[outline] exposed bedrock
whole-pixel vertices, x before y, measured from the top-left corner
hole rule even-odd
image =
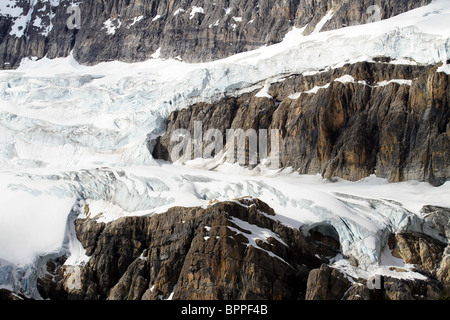
[[[232,0],[205,1],[201,0],[163,0],[79,1],[80,15],[79,28],[68,29],[67,21],[73,12],[67,13],[73,1],[66,0],[52,1],[42,0],[38,1],[18,0],[17,5],[22,11],[17,15],[0,14],[0,68],[16,68],[24,57],[50,58],[65,57],[72,53],[81,64],[95,64],[100,62],[116,60],[128,62],[144,61],[151,58],[158,48],[162,57],[180,57],[186,61],[192,62],[216,60],[237,53],[280,42],[291,28],[308,26],[304,34],[310,34],[326,14],[333,8],[334,15],[320,30],[327,30],[369,22],[375,17],[385,19],[418,7],[428,4],[431,0],[386,0],[374,1],[380,9],[379,13],[368,9],[375,4],[373,0],[320,0],[316,1],[302,0],[291,1],[281,0],[254,0],[250,1]]]
[[[326,178],[339,177],[350,180],[358,180],[373,174],[393,182],[409,180],[426,181],[436,186],[441,185],[448,179],[450,172],[449,80],[449,75],[436,71],[438,67],[426,66],[398,65],[380,62],[376,63],[361,62],[313,75],[292,75],[269,86],[267,97],[258,97],[258,91],[224,99],[214,104],[199,103],[183,110],[174,112],[169,117],[165,135],[159,138],[152,152],[155,158],[171,161],[171,150],[177,142],[171,142],[173,132],[178,129],[187,129],[193,136],[195,121],[202,121],[203,133],[210,129],[219,129],[223,134],[225,143],[226,129],[268,129],[269,135],[272,129],[278,130],[280,137],[280,168],[292,167],[302,174],[321,174]]]

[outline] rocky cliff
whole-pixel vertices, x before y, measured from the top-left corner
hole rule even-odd
[[[390,64],[388,59],[380,58],[380,62],[348,64],[343,67],[310,75],[291,75],[271,84],[265,96],[258,95],[259,90],[236,97],[225,99],[215,104],[197,104],[187,109],[175,112],[169,117],[166,134],[158,139],[153,155],[158,159],[171,160],[171,150],[177,142],[171,142],[173,132],[178,129],[187,129],[193,137],[194,121],[202,121],[204,132],[213,128],[222,131],[224,138],[226,129],[269,129],[277,129],[280,133],[280,164],[281,168],[292,167],[303,175],[320,173],[327,178],[339,177],[350,180],[358,180],[373,174],[394,181],[414,180],[427,181],[436,186],[444,183],[449,177],[450,150],[449,145],[450,126],[449,119],[449,75],[436,71],[437,66],[421,66]]]
[[[409,263],[424,276],[420,279],[408,280],[401,277],[405,269],[392,270],[399,275],[384,277],[383,287],[370,287],[368,279],[355,277],[331,265],[334,257],[341,254],[339,238],[332,233],[333,228],[313,228],[306,226],[299,229],[291,228],[277,221],[275,212],[265,203],[253,198],[244,198],[239,200],[212,203],[206,208],[173,208],[163,214],[150,217],[129,217],[106,223],[98,222],[98,217],[76,220],[77,236],[86,251],[89,261],[83,265],[73,266],[64,265],[65,257],[47,262],[47,270],[38,281],[38,287],[43,298],[58,300],[73,299],[108,300],[159,300],[164,299],[187,300],[260,300],[288,300],[305,299],[309,300],[434,299],[446,298],[450,287],[448,257],[445,244],[424,234],[407,232],[391,234],[389,244],[394,255]],[[448,213],[445,209],[433,208],[433,216],[448,220]]]
[[[333,16],[319,27],[322,31],[369,22],[375,19],[385,19],[431,2],[430,0],[382,0],[378,1],[368,0],[319,0],[315,1],[303,0],[292,1],[280,0],[231,1],[227,0],[210,1],[196,0],[162,0],[77,1],[77,5],[80,9],[79,21],[75,21],[74,11],[69,8],[73,2],[68,0],[6,0],[0,11],[0,68],[16,68],[23,57],[52,58],[68,56],[72,52],[77,61],[83,64],[94,64],[105,61],[119,60],[129,62],[148,60],[160,48],[159,54],[163,57],[178,57],[189,62],[214,60],[281,41],[286,33],[293,27],[306,27],[305,34],[311,33],[326,14],[332,10]],[[378,5],[379,11],[367,9],[374,4]],[[71,22],[67,24],[69,17]]]

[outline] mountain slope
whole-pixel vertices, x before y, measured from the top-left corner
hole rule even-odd
[[[80,1],[75,5],[80,9],[80,26],[69,30],[67,22],[73,11],[69,9],[73,2],[68,0],[4,0],[0,8],[0,68],[16,68],[24,57],[52,58],[68,56],[72,51],[78,62],[85,64],[95,64],[100,62],[116,60],[128,62],[146,61],[160,48],[161,57],[179,57],[189,62],[210,61],[229,56],[237,53],[280,42],[288,31],[294,26],[300,28],[309,25],[305,33],[309,34],[327,13],[333,12],[333,16],[325,23],[322,23],[320,29],[327,30],[365,23],[373,17],[375,12],[366,10],[374,3],[370,0],[310,1],[263,0],[251,1],[212,1],[192,0],[158,1],[154,0]],[[376,19],[385,19],[429,3],[430,0],[404,0],[400,1],[381,1]]]

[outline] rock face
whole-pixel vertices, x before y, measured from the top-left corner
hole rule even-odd
[[[440,288],[438,289],[434,288],[432,292],[442,292],[442,296],[449,296],[450,290],[450,263],[449,249],[448,245],[428,236],[424,234],[410,233],[399,233],[392,236],[389,240],[389,246],[392,250],[392,254],[397,257],[402,259],[407,263],[413,264],[419,272],[421,272],[433,279],[438,280],[439,284],[434,286]]]
[[[424,234],[404,232],[390,235],[389,247],[392,251],[392,255],[414,266],[414,270],[424,275],[423,279],[408,279],[401,276],[405,270],[401,268],[390,267],[391,271],[397,272],[399,276],[380,276],[378,286],[369,287],[368,279],[354,278],[347,275],[336,269],[324,264],[320,268],[312,270],[308,276],[306,296],[306,300],[436,300],[448,298],[449,287],[448,282],[449,275],[448,260],[448,253],[445,244]]]
[[[445,247],[445,244],[423,234],[401,233],[395,234],[395,239],[391,239],[391,247],[394,256],[401,258],[407,263],[413,264],[421,267],[423,271],[429,272],[435,276],[438,268],[442,259],[442,255]]]
[[[108,223],[98,222],[98,217],[76,220],[76,233],[89,258],[88,262],[74,266],[65,265],[66,256],[48,260],[46,272],[38,280],[38,289],[44,299],[59,300],[158,300],[165,299],[188,300],[297,300],[436,300],[448,297],[449,271],[447,245],[422,233],[401,232],[390,236],[389,245],[393,255],[412,265],[423,277],[412,280],[401,276],[402,268],[395,270],[399,276],[383,276],[378,287],[369,286],[368,279],[352,277],[344,270],[331,265],[333,259],[341,254],[339,241],[330,228],[290,228],[276,220],[276,213],[265,203],[253,198],[244,198],[227,202],[212,203],[206,208],[172,208],[166,213],[149,217],[127,217]],[[9,299],[16,297],[5,291],[2,297]]]
[[[0,301],[11,301],[22,300],[26,300],[27,298],[19,294],[14,293],[7,289],[0,289]]]
[[[167,213],[151,217],[135,217],[123,218],[107,224],[98,222],[94,219],[76,221],[77,235],[90,259],[86,266],[50,268],[56,283],[50,286],[40,281],[40,291],[44,298],[61,299],[102,299],[119,300],[189,299],[293,299],[304,298],[309,271],[327,262],[338,253],[333,246],[311,239],[300,231],[285,226],[272,218],[276,214],[264,203],[256,199],[241,199],[237,201],[213,204],[207,208],[172,208]]]
[[[373,174],[394,182],[408,180],[427,181],[436,186],[444,183],[450,175],[450,142],[449,106],[450,96],[448,75],[436,71],[436,67],[419,67],[408,65],[395,65],[381,62],[375,63],[363,62],[308,76],[294,75],[272,84],[268,90],[269,97],[257,97],[257,91],[226,99],[214,104],[197,104],[187,109],[175,112],[169,117],[166,134],[159,138],[153,151],[153,157],[171,161],[171,151],[174,145],[171,141],[172,133],[178,129],[186,129],[193,135],[194,121],[202,121],[204,133],[209,129],[219,129],[225,138],[225,129],[260,129],[277,130],[280,134],[280,164],[281,168],[292,167],[302,174],[313,174],[320,173],[327,178],[339,177],[351,180],[358,180]]]
[[[16,68],[23,57],[51,58],[68,56],[72,51],[78,62],[85,64],[93,64],[104,61],[119,60],[129,62],[148,60],[160,48],[161,57],[179,57],[187,61],[209,61],[281,41],[286,33],[294,26],[301,27],[308,25],[304,33],[311,33],[330,9],[334,10],[333,16],[321,29],[326,30],[373,21],[375,11],[367,10],[375,3],[371,0],[332,1],[328,0],[308,1],[265,0],[245,1],[162,0],[79,1],[80,17],[79,25],[71,30],[68,26],[67,21],[73,12],[70,8],[72,1],[66,0],[42,0],[36,1],[19,0],[10,2],[11,9],[0,13],[0,68]],[[399,1],[385,0],[376,2],[380,9],[379,18],[384,19],[423,5],[428,4],[432,0],[405,0]]]
[[[343,298],[348,289],[351,285],[350,281],[340,272],[336,269],[332,268],[325,264],[322,264],[321,268],[312,270],[309,274],[307,284],[306,300],[339,300]]]

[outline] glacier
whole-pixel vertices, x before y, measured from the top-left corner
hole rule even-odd
[[[80,64],[72,57],[53,59],[24,59],[17,70],[0,71],[0,262],[0,288],[7,288],[34,298],[40,298],[35,283],[49,257],[69,256],[66,264],[75,266],[87,260],[74,234],[73,221],[88,214],[104,223],[124,216],[161,214],[172,206],[206,206],[210,201],[235,199],[249,196],[261,199],[274,209],[277,214],[274,218],[294,228],[331,224],[338,233],[344,255],[357,257],[360,263],[358,268],[350,267],[343,258],[335,257],[335,267],[366,277],[376,273],[389,272],[388,265],[399,264],[386,250],[388,233],[402,230],[421,231],[421,208],[425,205],[450,206],[450,182],[439,187],[417,182],[389,183],[373,176],[358,182],[339,181],[331,183],[319,176],[301,176],[289,170],[271,171],[260,167],[250,170],[226,163],[211,171],[205,170],[206,165],[195,161],[186,165],[164,163],[153,159],[148,148],[148,141],[164,133],[165,121],[171,112],[185,108],[197,102],[216,102],[222,98],[255,91],[263,92],[267,84],[279,81],[292,74],[313,73],[359,61],[370,61],[380,55],[390,56],[394,63],[432,64],[444,62],[439,71],[448,73],[450,53],[450,0],[437,0],[428,5],[384,21],[303,36],[303,29],[294,29],[287,34],[283,42],[213,62],[190,64],[174,59],[163,60],[158,58],[139,63],[109,62],[87,67]],[[411,271],[401,276],[414,278],[422,276]]]

